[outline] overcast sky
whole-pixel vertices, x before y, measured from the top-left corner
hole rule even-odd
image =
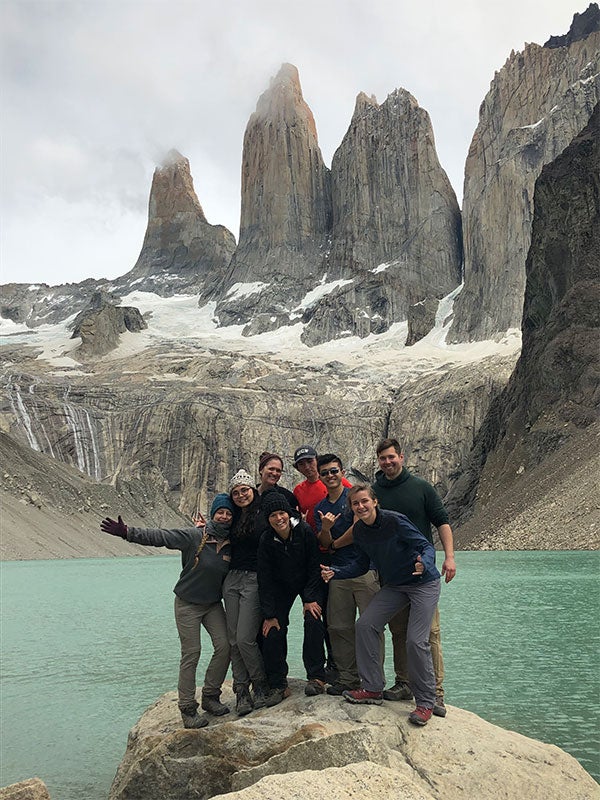
[[[146,226],[148,197],[153,169],[173,146],[189,158],[196,191],[209,222],[224,224],[238,237],[241,151],[244,128],[260,94],[285,60],[298,66],[304,96],[315,117],[323,156],[328,165],[349,124],[358,91],[374,94],[380,102],[397,87],[408,89],[431,115],[439,157],[461,202],[464,161],[477,122],[478,110],[495,72],[503,66],[512,49],[522,50],[525,42],[543,43],[552,35],[567,33],[574,13],[586,10],[571,0],[432,0],[422,3],[393,0],[215,0],[0,0],[0,46],[2,69],[1,282],[45,282],[50,284],[125,274],[136,262]]]

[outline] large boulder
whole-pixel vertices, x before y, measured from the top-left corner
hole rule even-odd
[[[103,356],[118,346],[121,334],[127,331],[137,333],[147,328],[147,324],[138,309],[134,307],[123,307],[113,304],[113,298],[107,293],[100,290],[93,295],[87,308],[77,315],[72,324],[73,329],[72,338],[81,338],[81,345],[74,354],[77,358],[82,360],[93,357]]]
[[[343,797],[383,797],[383,787],[395,797],[437,800],[524,798],[531,800],[590,800],[597,797],[598,786],[573,757],[558,748],[491,725],[471,713],[450,706],[446,719],[433,718],[424,730],[408,723],[409,703],[389,703],[382,706],[356,706],[334,696],[305,697],[301,681],[291,681],[292,696],[280,705],[239,718],[234,714],[212,720],[208,727],[193,731],[182,729],[174,692],[165,695],[148,709],[130,733],[126,752],[111,789],[109,800],[196,800],[235,793],[238,798],[301,798],[307,800],[339,800]],[[224,694],[225,702],[234,702],[230,688]]]

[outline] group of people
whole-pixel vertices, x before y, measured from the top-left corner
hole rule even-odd
[[[456,574],[450,521],[435,488],[406,469],[400,443],[386,438],[377,447],[378,470],[373,484],[351,485],[345,476],[342,460],[330,452],[319,456],[311,446],[300,446],[294,453],[294,466],[305,478],[291,492],[278,484],[284,469],[282,457],[268,451],[260,454],[258,484],[244,468],[233,475],[227,492],[214,497],[208,520],[201,519],[192,528],[161,530],[127,526],[120,517],[101,521],[101,531],[144,545],[181,550],[182,572],[175,587],[175,619],[181,644],[178,702],[185,728],[201,728],[209,722],[205,714],[199,714],[196,696],[196,670],[201,652],[200,627],[207,629],[214,650],[206,671],[200,704],[201,710],[216,716],[228,713],[220,692],[231,662],[237,714],[277,704],[288,696],[287,632],[292,604],[301,597],[304,625],[302,656],[308,682],[304,694],[342,696],[346,702],[380,704],[385,700],[408,700],[414,696],[416,708],[408,715],[411,722],[424,726],[432,715],[446,716],[438,606],[441,578],[435,565],[432,525],[436,527],[444,550],[441,574],[448,583]],[[393,636],[395,684],[385,691],[383,632],[387,623]]]

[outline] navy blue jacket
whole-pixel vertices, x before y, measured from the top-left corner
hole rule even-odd
[[[406,516],[393,511],[382,510],[378,506],[376,518],[372,526],[360,520],[355,523],[353,531],[354,542],[363,553],[362,559],[366,570],[371,562],[379,574],[382,585],[402,585],[423,583],[438,579],[440,575],[435,565],[435,548]],[[412,574],[415,570],[415,563],[419,554],[425,567],[423,574],[417,576]],[[346,578],[343,568],[336,572],[335,578]]]

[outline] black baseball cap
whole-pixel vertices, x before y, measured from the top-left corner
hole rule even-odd
[[[312,446],[304,445],[296,449],[294,453],[293,462],[295,466],[300,460],[304,459],[317,458],[317,454],[316,450]]]

